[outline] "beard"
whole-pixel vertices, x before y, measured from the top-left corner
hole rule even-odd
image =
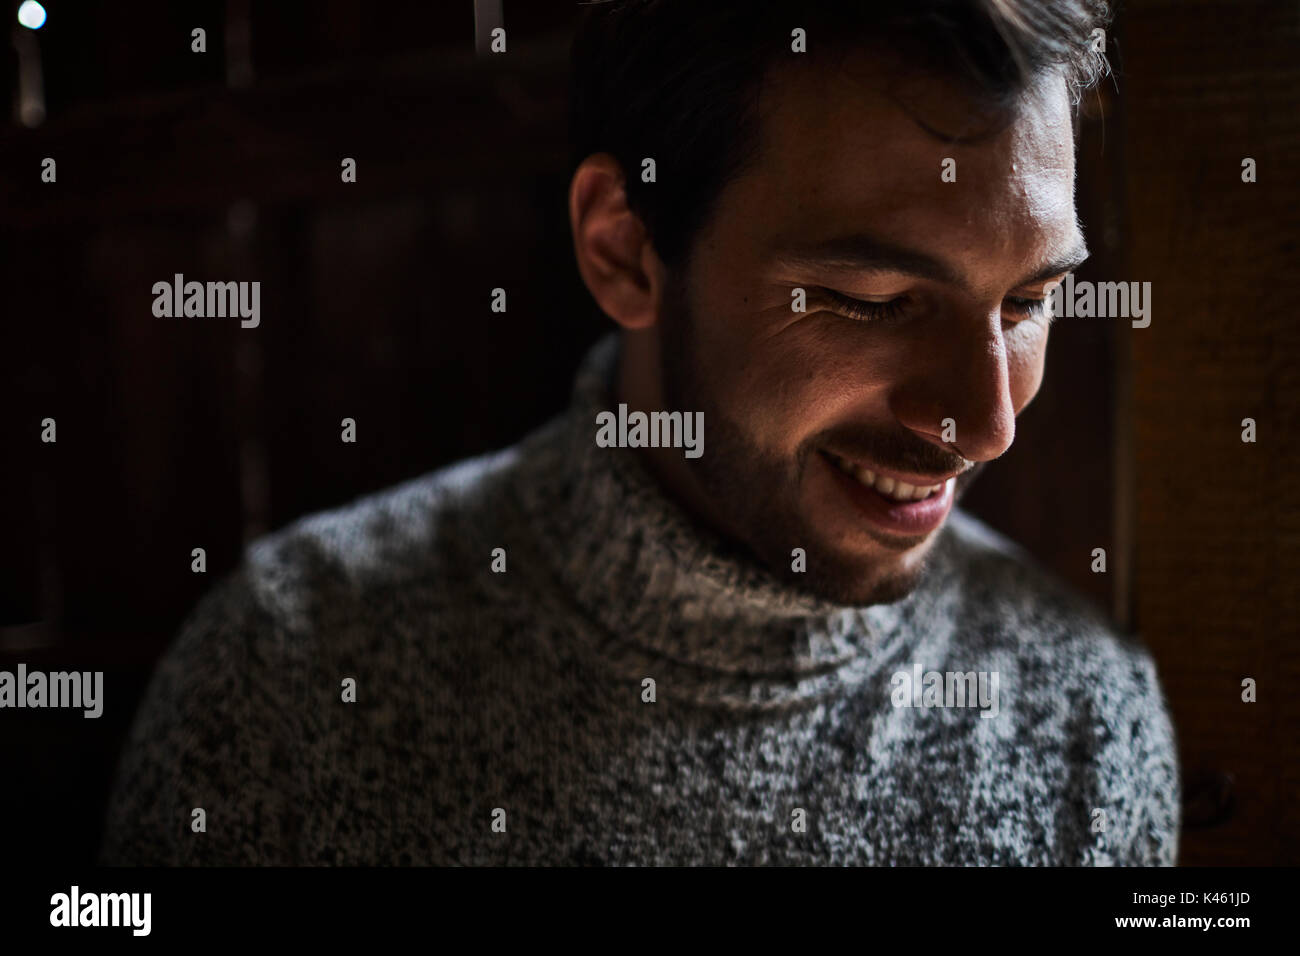
[[[793,456],[775,455],[760,445],[728,410],[702,362],[701,326],[690,306],[687,280],[675,269],[665,291],[664,309],[660,317],[663,397],[667,408],[702,411],[709,428],[708,452],[691,463],[693,477],[714,511],[710,524],[721,531],[740,559],[755,562],[794,589],[843,605],[890,604],[903,598],[924,582],[931,570],[930,551],[943,527],[923,539],[902,541],[866,530],[886,551],[873,557],[858,556],[830,545],[799,506],[802,477],[821,448],[834,447],[904,471],[951,472],[971,464],[926,442],[897,435],[873,435],[861,427],[842,425],[807,437]],[[953,495],[959,500],[984,464],[979,462],[959,476]],[[807,555],[807,571],[795,572],[791,568],[793,547],[802,547]],[[903,551],[924,548],[919,560],[902,561]]]

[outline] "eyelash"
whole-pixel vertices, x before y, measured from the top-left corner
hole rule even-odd
[[[837,309],[856,321],[867,322],[876,322],[895,318],[903,313],[903,305],[906,300],[902,297],[879,303],[860,300],[829,289],[818,290],[831,301]],[[1046,308],[1046,300],[1017,297],[1009,297],[1003,302],[1013,304],[1012,313],[1027,318],[1042,314]]]

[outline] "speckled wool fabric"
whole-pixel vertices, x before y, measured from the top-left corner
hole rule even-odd
[[[1173,864],[1178,844],[1179,783],[1172,729],[1151,659],[1140,645],[1112,633],[1093,611],[1032,566],[1016,547],[958,510],[941,533],[924,586],[892,606],[838,607],[789,589],[703,531],[661,494],[632,451],[595,446],[596,412],[613,406],[606,392],[617,340],[607,339],[587,356],[568,412],[511,449],[460,464],[295,524],[250,546],[240,567],[201,602],[157,671],[128,741],[108,816],[103,862],[186,864]],[[918,663],[925,670],[999,673],[999,715],[984,719],[978,707],[895,707],[891,676]],[[506,573],[490,570],[494,548],[506,549]],[[206,833],[191,832],[191,811],[206,811]],[[342,701],[343,679],[356,679],[356,703]],[[655,702],[644,701],[643,679],[654,678]]]

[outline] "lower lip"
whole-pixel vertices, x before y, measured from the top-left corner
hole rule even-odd
[[[919,501],[903,502],[886,497],[877,491],[862,484],[841,469],[824,454],[820,458],[861,514],[880,530],[899,535],[924,535],[934,531],[942,525],[952,507],[955,479],[947,479],[938,493]]]

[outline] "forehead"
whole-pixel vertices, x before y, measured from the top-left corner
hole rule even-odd
[[[972,255],[1001,256],[1010,267],[1043,258],[1049,247],[1073,245],[1078,233],[1074,211],[1074,148],[1069,104],[1063,81],[1049,78],[1020,97],[1013,112],[993,122],[976,117],[975,108],[948,80],[902,73],[892,64],[854,53],[838,66],[780,66],[766,79],[760,99],[761,143],[757,161],[737,183],[734,207],[751,219],[752,233],[776,247],[786,240],[807,240],[868,229],[884,238],[926,247],[958,263]],[[941,174],[949,159],[957,181],[945,182]],[[959,142],[944,139],[953,134],[965,134]]]

